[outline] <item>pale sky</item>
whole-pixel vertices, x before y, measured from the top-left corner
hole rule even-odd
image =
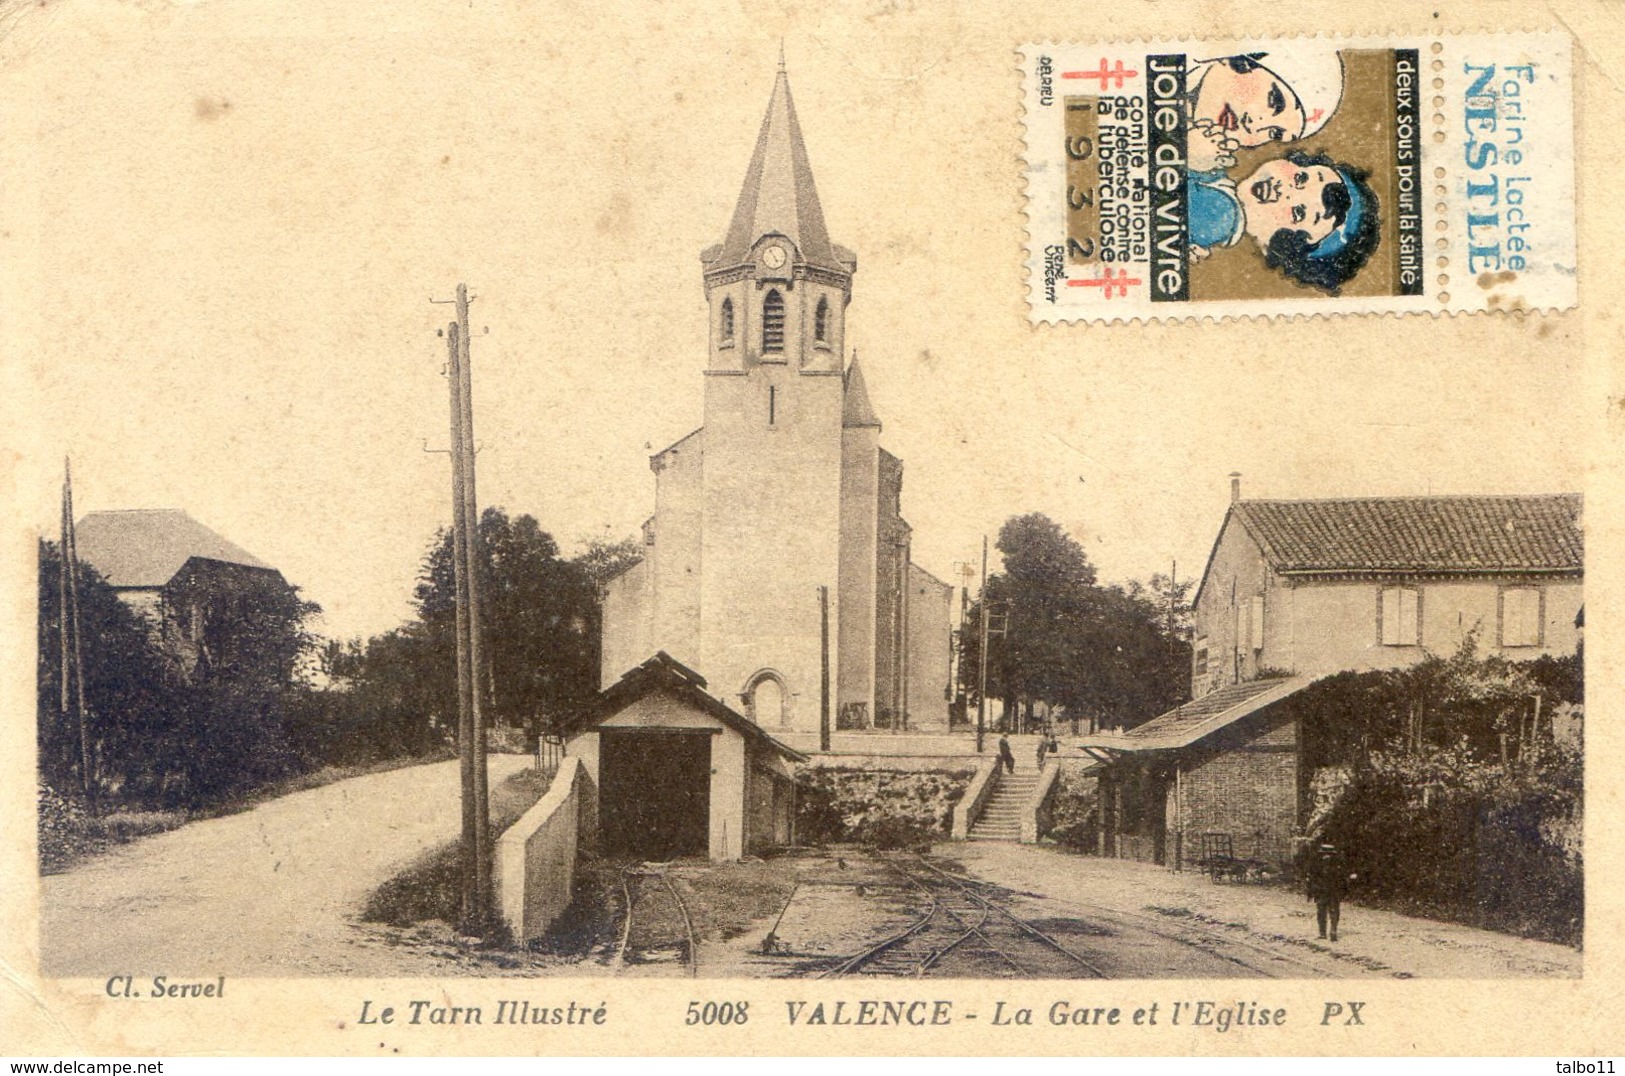
[[[1227,324],[1029,327],[1024,308],[1017,43],[966,8],[959,19],[877,4],[863,20],[787,5],[639,6],[641,23],[587,5],[523,14],[502,5],[427,4],[403,15],[363,1],[296,23],[273,3],[164,8],[66,3],[18,19],[2,46],[6,136],[4,238],[25,279],[4,301],[8,379],[37,422],[14,427],[21,524],[54,533],[61,455],[73,454],[79,511],[176,506],[273,565],[327,611],[321,628],[337,637],[382,632],[408,617],[416,566],[450,505],[446,445],[443,326],[459,279],[476,294],[474,347],[480,503],[532,514],[572,552],[588,536],[629,537],[654,507],[647,456],[700,424],[706,323],[698,252],[722,238],[769,96],[782,34],[793,91],[831,237],[859,255],[847,339],[860,353],[886,447],[906,461],[903,498],[918,563],[946,579],[1012,513],[1044,511],[1079,537],[1107,580],[1199,573],[1240,470],[1246,495],[1275,498],[1583,490],[1586,452],[1576,411],[1586,380],[1579,318],[1345,318]],[[1034,31],[1076,34],[1055,14]]]

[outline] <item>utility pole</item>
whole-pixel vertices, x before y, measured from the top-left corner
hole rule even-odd
[[[986,592],[987,574],[988,542],[985,534],[982,545],[981,584],[979,592],[980,624],[979,641],[980,655],[978,676],[979,680],[976,734],[976,748],[978,755],[984,751],[986,712],[986,693],[989,615],[988,600]]]
[[[65,475],[61,501],[59,550],[58,625],[60,663],[59,672],[59,713],[65,726],[71,712],[71,637],[69,623],[70,598],[69,593],[69,532],[71,525],[71,499],[70,488],[71,478],[65,457]]]
[[[456,300],[457,318],[447,328],[453,500],[453,565],[455,581],[460,772],[462,795],[462,930],[483,937],[489,930],[492,904],[490,832],[485,730],[479,679],[483,667],[478,576],[479,554],[478,521],[475,479],[467,288],[459,283]]]
[[[492,908],[492,841],[490,828],[486,736],[479,674],[483,668],[482,625],[478,566],[481,562],[475,475],[475,444],[473,434],[469,308],[466,283],[457,288],[461,393],[461,454],[465,472],[464,489],[468,598],[468,651],[471,679],[471,705],[475,811],[474,924],[482,937],[488,932]]]
[[[1174,638],[1175,616],[1175,610],[1177,598],[1177,559],[1172,559],[1171,565],[1169,588],[1167,631],[1170,640]]]
[[[820,723],[820,751],[828,753],[831,749],[829,627],[828,587],[820,585],[819,592],[821,639]]]
[[[97,813],[85,696],[80,621],[76,536],[71,485],[71,462],[65,456],[62,507],[62,530],[59,551],[61,562],[59,586],[59,617],[61,633],[61,711],[65,719],[71,703],[76,708],[81,782],[88,809],[93,814]],[[70,679],[73,686],[70,694]]]
[[[474,768],[472,702],[473,691],[468,649],[468,594],[464,481],[460,450],[461,436],[460,322],[454,320],[447,326],[448,354],[447,376],[450,386],[451,461],[453,502],[453,572],[455,584],[455,633],[458,699],[458,744],[460,765],[462,874],[461,897],[461,920],[465,930],[472,926],[475,918],[477,837]]]

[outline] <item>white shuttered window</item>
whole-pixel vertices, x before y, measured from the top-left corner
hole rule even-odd
[[[1501,645],[1506,647],[1537,646],[1541,644],[1540,592],[1538,588],[1528,587],[1505,588],[1502,592],[1502,620]]]
[[[1417,590],[1406,588],[1395,587],[1385,589],[1382,593],[1381,618],[1381,635],[1383,646],[1413,646],[1419,644],[1419,616],[1420,596]]]

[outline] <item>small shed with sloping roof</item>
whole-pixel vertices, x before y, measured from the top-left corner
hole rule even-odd
[[[659,861],[701,855],[714,860],[735,860],[770,847],[792,844],[796,797],[795,764],[807,759],[707,692],[705,678],[662,652],[633,668],[598,696],[586,717],[566,739],[566,754],[581,759],[590,790],[583,808],[583,830],[604,854]]]
[[[1216,847],[1232,858],[1274,868],[1283,868],[1293,860],[1305,802],[1300,758],[1301,722],[1286,701],[1308,684],[1305,678],[1273,678],[1225,686],[1121,734],[1094,736],[1083,743],[1084,751],[1104,764],[1099,776],[1099,854],[1182,868],[1207,860]]]

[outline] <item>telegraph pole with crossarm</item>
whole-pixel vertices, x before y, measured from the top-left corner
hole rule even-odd
[[[462,820],[462,930],[471,935],[485,937],[492,928],[492,846],[489,811],[487,758],[480,675],[483,664],[479,582],[480,550],[475,475],[468,297],[466,285],[459,283],[456,295],[456,319],[447,326],[453,509],[453,562],[456,602],[456,644]]]

